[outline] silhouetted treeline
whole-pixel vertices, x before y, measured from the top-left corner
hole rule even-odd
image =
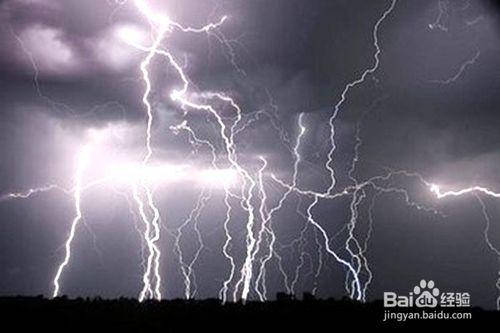
[[[399,321],[395,320],[384,321],[384,309],[381,302],[361,303],[346,299],[337,300],[333,299],[322,300],[316,299],[311,294],[306,294],[299,300],[280,293],[274,301],[263,302],[249,301],[245,303],[229,303],[223,304],[218,300],[213,299],[184,301],[186,300],[148,301],[141,303],[134,299],[123,298],[111,300],[82,298],[70,299],[64,297],[49,299],[42,297],[0,297],[0,316],[3,325],[15,325],[17,332],[24,328],[32,328],[38,331],[48,329],[63,329],[79,330],[86,329],[96,331],[107,329],[114,331],[135,331],[188,332],[202,329],[209,332],[240,332],[250,329],[262,332],[277,329],[315,329],[330,332],[345,330],[347,325],[355,329],[379,326],[401,326],[405,325],[420,326],[455,326],[477,328],[479,324],[493,325],[500,322],[500,313],[495,311],[484,311],[478,308],[463,308],[459,310],[435,309],[452,313],[458,311],[472,312],[472,319],[452,320],[436,319]],[[403,312],[411,312],[417,309],[409,309]],[[6,332],[14,331],[1,329]]]

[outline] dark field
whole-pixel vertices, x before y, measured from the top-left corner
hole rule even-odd
[[[402,326],[477,327],[482,324],[491,325],[500,322],[500,313],[495,311],[485,311],[478,308],[467,308],[459,311],[472,313],[472,319],[436,319],[399,321],[395,320],[384,321],[384,309],[380,301],[364,304],[347,300],[318,300],[309,296],[301,300],[292,299],[280,294],[276,301],[265,302],[229,303],[223,305],[216,299],[187,301],[183,300],[153,301],[141,303],[131,299],[104,300],[100,299],[75,299],[59,298],[51,300],[41,297],[0,297],[0,311],[3,324],[12,325],[18,330],[24,328],[42,329],[95,330],[108,329],[114,331],[149,331],[176,332],[196,330],[221,331],[238,331],[252,329],[262,331],[299,328],[321,330],[325,332],[343,330],[349,326],[353,329],[390,326],[398,327]],[[438,312],[442,310],[450,314],[454,311],[439,309],[433,309]],[[417,308],[410,311],[419,311]]]

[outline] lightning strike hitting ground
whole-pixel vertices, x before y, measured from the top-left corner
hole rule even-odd
[[[256,255],[260,250],[265,234],[268,237],[266,253],[260,260],[260,264],[257,277],[255,284],[255,290],[261,301],[267,299],[266,278],[266,264],[275,256],[278,262],[279,270],[283,277],[284,283],[287,293],[294,294],[294,287],[297,282],[300,270],[304,263],[305,252],[301,252],[299,263],[295,270],[294,279],[290,280],[282,264],[283,258],[278,254],[278,250],[275,249],[276,237],[271,224],[275,214],[282,209],[283,205],[288,197],[297,186],[299,167],[302,158],[300,153],[301,141],[306,132],[306,127],[303,122],[304,113],[301,113],[298,118],[298,132],[295,145],[292,150],[292,154],[294,159],[292,178],[292,183],[280,197],[276,205],[270,209],[264,209],[262,205],[266,206],[267,195],[264,188],[263,181],[263,172],[267,166],[267,162],[262,156],[261,159],[264,162],[263,167],[259,172],[259,186],[262,202],[260,212],[262,223],[256,247],[252,261],[256,259]],[[301,233],[299,239],[292,242],[292,245],[299,241],[301,245],[298,246],[303,246],[304,234],[307,229],[307,223]],[[307,220],[307,218],[297,208],[297,214]],[[281,249],[285,248],[281,245]]]
[[[53,297],[58,297],[60,290],[60,281],[59,281],[64,269],[69,263],[71,256],[71,247],[78,225],[82,218],[81,203],[82,185],[85,169],[89,161],[91,151],[89,146],[84,146],[80,152],[78,158],[78,163],[75,175],[74,207],[75,211],[75,216],[72,222],[69,234],[65,244],[65,255],[63,260],[59,266],[53,281],[54,288],[53,291]]]
[[[256,184],[249,172],[238,163],[234,141],[234,131],[241,119],[241,109],[232,98],[221,93],[202,93],[200,97],[210,100],[214,99],[229,104],[236,112],[236,118],[232,125],[228,127],[215,108],[209,104],[201,104],[188,98],[189,81],[182,68],[169,51],[161,49],[160,45],[167,31],[175,28],[183,32],[196,33],[204,33],[217,28],[224,23],[227,17],[222,17],[219,22],[209,24],[200,28],[184,27],[165,16],[154,13],[144,1],[136,0],[135,4],[142,14],[151,22],[161,26],[152,47],[147,48],[128,41],[133,46],[140,50],[149,52],[147,56],[140,66],[143,73],[143,79],[146,84],[146,89],[143,99],[148,114],[147,139],[147,154],[142,164],[147,163],[152,154],[150,143],[151,137],[151,126],[153,119],[152,110],[148,98],[151,89],[151,85],[147,68],[154,56],[159,54],[167,58],[169,65],[173,67],[182,83],[182,88],[173,90],[170,94],[172,100],[179,103],[182,108],[188,108],[207,112],[215,118],[220,127],[220,137],[224,140],[227,158],[232,167],[239,173],[243,180],[241,207],[248,213],[247,232],[247,254],[241,270],[241,276],[237,283],[233,294],[236,299],[240,286],[242,287],[241,298],[246,299],[249,293],[253,267],[252,254],[255,244],[253,230],[255,215],[255,209],[253,205],[253,192]],[[150,206],[155,212],[156,218],[158,211],[154,206],[150,193],[147,190]],[[158,264],[159,252],[155,250],[157,254],[155,264],[155,274],[159,279]],[[152,223],[157,230],[157,219],[153,219]],[[146,284],[140,299],[144,299],[146,289]]]
[[[375,49],[374,60],[374,64],[363,72],[361,76],[355,80],[347,84],[342,92],[339,101],[335,104],[334,109],[329,121],[330,131],[330,138],[331,148],[327,156],[327,161],[325,166],[330,175],[330,184],[326,192],[328,196],[332,193],[336,184],[335,173],[333,166],[333,156],[336,148],[335,137],[335,121],[340,110],[347,98],[347,95],[351,89],[365,82],[367,76],[375,73],[379,66],[380,62],[379,58],[382,51],[379,44],[379,37],[378,35],[380,26],[384,21],[392,12],[398,0],[392,0],[388,8],[383,13],[374,26],[372,35],[373,37],[373,44]],[[319,229],[325,239],[325,250],[334,256],[336,260],[346,266],[348,273],[353,275],[353,287],[350,293],[351,297],[355,297],[358,301],[363,298],[361,286],[358,275],[358,271],[354,268],[352,264],[340,258],[329,248],[327,234],[314,219],[312,213],[313,209],[319,201],[316,195],[312,204],[307,208],[308,221]],[[347,241],[356,242],[353,236]],[[351,256],[353,254],[349,246],[347,246]],[[351,230],[353,229],[351,223]]]
[[[184,295],[186,299],[190,299],[194,297],[197,291],[194,267],[204,247],[202,235],[199,229],[199,218],[207,202],[211,197],[210,191],[203,189],[199,196],[195,206],[187,218],[176,231],[175,238],[175,250],[178,256],[182,274],[183,275],[185,288]],[[197,247],[190,261],[184,258],[180,243],[185,228],[190,225],[191,223],[196,234]]]
[[[488,214],[486,206],[483,200],[478,194],[474,194],[480,204],[482,212],[486,222],[484,230],[484,238],[489,250],[496,256],[500,265],[500,250],[494,246],[490,239],[490,232],[491,222],[489,214]],[[497,311],[500,311],[500,268],[498,271],[498,275],[495,286],[496,286],[498,294],[497,299]]]

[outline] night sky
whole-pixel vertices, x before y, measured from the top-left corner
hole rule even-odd
[[[400,190],[386,192],[367,187],[357,204],[354,234],[359,243],[368,245],[365,253],[373,278],[366,293],[367,300],[381,299],[384,291],[408,292],[422,279],[433,279],[442,291],[470,292],[472,304],[495,309],[500,260],[494,249],[500,248],[500,199],[479,193],[437,199],[423,180],[451,191],[478,185],[499,193],[500,95],[500,13],[497,1],[425,0],[399,0],[380,24],[377,35],[380,51],[378,68],[347,93],[334,122],[336,148],[333,155],[336,183],[334,192],[341,192],[345,187],[400,169],[422,177],[399,174],[379,183],[381,187]],[[145,87],[139,66],[147,53],[136,49],[122,40],[123,32],[148,47],[154,42],[155,30],[131,1],[73,0],[4,0],[0,2],[0,152],[0,295],[52,295],[52,279],[64,255],[64,246],[75,212],[73,195],[54,189],[25,198],[11,198],[7,194],[55,184],[68,190],[74,186],[78,152],[94,133],[103,134],[106,148],[92,156],[85,171],[84,184],[105,174],[111,160],[141,161],[145,151],[146,111],[142,100]],[[365,1],[341,0],[150,0],[151,7],[185,26],[199,27],[227,15],[227,21],[210,33],[187,33],[173,29],[160,44],[171,52],[189,77],[193,100],[203,99],[203,92],[224,92],[241,106],[242,120],[235,133],[236,156],[256,182],[262,156],[269,162],[263,177],[268,209],[276,205],[285,190],[272,175],[291,185],[299,114],[306,129],[300,143],[297,188],[324,193],[332,180],[325,164],[331,147],[329,120],[347,84],[356,80],[375,63],[374,26],[391,4],[390,0]],[[199,249],[199,234],[203,243],[193,267],[191,297],[200,298],[217,297],[231,266],[221,250],[226,242],[224,227],[225,212],[223,178],[206,184],[198,179],[199,170],[211,170],[211,152],[206,145],[193,145],[190,134],[172,129],[185,121],[199,138],[212,143],[221,168],[229,168],[216,118],[207,112],[181,106],[170,98],[170,92],[181,84],[173,68],[159,56],[150,63],[152,87],[150,97],[153,113],[151,164],[190,165],[187,178],[153,184],[154,200],[161,213],[160,263],[162,298],[185,297],[185,287],[175,237],[201,197],[204,205],[197,219],[188,220],[178,244],[185,260],[190,261]],[[73,241],[71,259],[61,278],[61,293],[70,296],[137,297],[142,287],[144,249],[141,220],[128,184],[106,183],[82,191],[82,218]],[[277,292],[313,292],[319,297],[343,297],[347,269],[326,252],[321,232],[307,221],[307,208],[314,198],[292,191],[271,220],[276,239],[274,255],[267,264],[266,283],[269,299]],[[314,209],[314,219],[327,231],[330,246],[342,259],[352,262],[345,245],[352,220],[352,194],[332,200],[320,200]],[[236,271],[229,290],[231,296],[245,256],[247,217],[236,198],[232,198],[229,226]],[[235,110],[223,103],[211,101],[227,124],[231,124]],[[488,229],[479,199],[483,202],[491,222]],[[255,188],[253,205],[259,210],[259,190]],[[237,194],[241,182],[235,181],[231,191]],[[249,298],[258,299],[252,285]],[[366,270],[361,270],[360,279],[366,282]],[[357,149],[356,166],[350,172]],[[262,222],[257,218],[255,232]]]

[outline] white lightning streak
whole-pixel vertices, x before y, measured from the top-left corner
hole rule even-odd
[[[259,170],[259,189],[262,200],[261,203],[260,214],[262,222],[252,260],[255,260],[255,257],[260,250],[260,246],[263,240],[263,236],[266,235],[271,238],[268,244],[268,254],[261,260],[256,281],[256,287],[255,289],[261,301],[266,300],[266,279],[266,263],[272,258],[273,254],[279,257],[274,248],[276,237],[270,225],[269,225],[275,213],[277,213],[281,208],[289,195],[297,185],[298,175],[298,168],[301,161],[300,148],[302,139],[306,132],[306,128],[303,123],[303,113],[301,113],[298,118],[298,124],[299,130],[294,148],[293,149],[294,161],[292,179],[292,184],[284,193],[278,201],[278,203],[265,214],[264,212],[265,208],[266,194],[262,181],[263,177],[263,172],[267,166],[267,162],[263,156],[259,157],[263,163],[263,168]],[[288,278],[281,266],[281,258],[279,258],[280,270],[285,279],[285,285],[288,290]],[[260,283],[262,291],[259,291],[258,286]]]
[[[347,84],[342,92],[339,101],[335,104],[333,112],[329,120],[331,149],[328,153],[325,168],[329,171],[330,177],[330,184],[324,196],[330,196],[334,189],[336,184],[335,173],[333,165],[333,156],[336,149],[335,136],[335,121],[344,103],[347,99],[347,95],[351,89],[365,82],[368,75],[374,74],[379,67],[380,61],[381,48],[379,44],[379,39],[378,35],[380,26],[384,21],[392,12],[398,0],[392,0],[390,6],[384,11],[382,15],[377,21],[374,26],[372,34],[373,40],[373,45],[376,51],[373,56],[374,62],[372,66],[367,69],[355,80]],[[331,254],[340,262],[347,265],[348,273],[353,273],[353,287],[350,294],[352,298],[357,294],[356,299],[359,300],[363,299],[363,292],[358,275],[358,271],[350,264],[346,261],[340,258],[328,247],[325,249]],[[312,210],[318,202],[319,197],[315,192],[313,204],[307,209],[309,221],[314,221],[315,227],[321,227],[314,219],[311,214]],[[350,235],[346,243],[347,250],[352,256],[353,254],[349,246],[349,242],[353,241],[357,244],[353,235],[354,226],[352,217],[349,228]],[[359,266],[360,260],[357,255],[351,257],[356,260]],[[322,229],[320,230],[324,237],[327,237],[326,232]],[[325,240],[325,245],[328,245],[329,240]],[[354,194],[353,203],[356,200]],[[351,211],[354,209],[351,204]]]
[[[445,26],[442,22],[444,16],[448,17],[449,16],[448,11],[448,2],[443,0],[438,0],[438,9],[439,11],[437,16],[434,22],[428,25],[431,30],[433,30],[437,28],[442,31],[447,32],[449,28]]]
[[[333,167],[331,165],[333,162],[333,155],[336,148],[335,139],[335,129],[334,122],[342,106],[347,99],[347,95],[351,89],[364,82],[367,76],[374,73],[378,69],[380,62],[379,58],[382,51],[379,44],[378,35],[380,26],[393,10],[398,0],[392,0],[390,5],[376,23],[373,30],[373,44],[376,50],[374,57],[374,64],[369,68],[365,70],[359,78],[347,84],[341,94],[340,100],[335,104],[333,113],[329,120],[331,149],[328,154],[328,159],[325,166],[330,173],[331,183],[327,191],[329,194],[335,186],[335,175]]]
[[[175,59],[171,52],[159,48],[159,46],[166,31],[175,28],[184,32],[201,33],[207,33],[211,30],[219,27],[227,19],[226,15],[218,22],[209,24],[201,28],[184,27],[165,16],[156,14],[144,1],[136,0],[135,3],[140,12],[151,22],[160,26],[160,31],[152,47],[146,48],[131,41],[126,42],[140,50],[148,52],[148,56],[142,63],[143,78],[146,83],[146,90],[143,100],[148,112],[148,121],[147,144],[150,145],[150,132],[152,120],[151,106],[148,100],[149,92],[151,88],[147,67],[154,55],[159,54],[164,56],[177,73],[179,78],[182,82],[182,88],[172,90],[170,97],[174,102],[178,102],[183,109],[187,107],[194,110],[205,111],[212,115],[216,120],[220,128],[220,136],[225,144],[225,148],[228,160],[231,165],[240,175],[243,181],[241,207],[248,214],[246,244],[246,258],[241,269],[241,276],[236,284],[233,296],[236,300],[240,285],[242,285],[241,298],[245,300],[248,296],[252,274],[252,255],[256,240],[253,233],[253,228],[255,221],[255,214],[253,204],[253,192],[256,184],[251,176],[237,161],[234,139],[234,131],[241,118],[241,109],[232,98],[221,93],[207,93],[201,94],[201,98],[216,99],[230,105],[236,112],[236,119],[229,128],[229,134],[227,133],[228,129],[222,118],[213,106],[209,104],[201,104],[192,100],[188,97],[189,81],[182,67]],[[148,152],[144,161],[144,165],[151,155],[151,149],[149,145]],[[152,200],[149,200],[150,206],[152,206]],[[156,214],[156,209],[152,207]]]
[[[224,230],[226,238],[222,251],[225,257],[230,263],[230,271],[229,275],[226,280],[225,280],[221,289],[219,292],[219,297],[222,301],[223,305],[227,300],[227,294],[229,287],[229,285],[234,277],[236,265],[233,256],[229,252],[232,240],[232,237],[229,230],[229,223],[231,219],[231,205],[229,201],[230,197],[230,193],[225,185],[225,191],[224,202],[226,209],[226,214],[225,219],[223,223]]]
[[[75,216],[72,222],[70,230],[69,235],[65,243],[65,256],[62,262],[59,266],[53,281],[53,297],[58,297],[60,290],[60,285],[59,281],[62,273],[64,269],[69,262],[71,255],[71,245],[75,235],[76,229],[78,225],[82,218],[81,203],[81,196],[82,182],[83,174],[88,163],[90,152],[90,148],[86,145],[80,152],[78,159],[78,164],[76,172],[75,188],[74,195],[74,200]]]
[[[500,261],[500,250],[492,244],[492,243],[489,236],[489,232],[491,223],[489,214],[487,212],[486,206],[484,202],[477,193],[475,195],[481,206],[482,213],[485,219],[486,223],[484,231],[484,238],[487,245],[491,252],[492,252],[496,255],[498,260]],[[499,293],[500,293],[500,271],[499,269],[498,273],[498,277],[495,285]],[[497,311],[500,311],[500,294],[497,298]]]
[[[143,288],[139,296],[140,301],[147,297],[153,297],[154,295],[151,286],[150,278],[149,277],[151,269],[151,264],[154,256],[154,252],[150,237],[150,231],[151,227],[146,214],[143,201],[141,200],[140,195],[138,191],[137,184],[133,184],[133,197],[137,204],[140,217],[143,222],[145,226],[144,232],[143,236],[145,241],[148,248],[148,254],[145,269],[143,276]]]
[[[472,195],[476,197],[480,204],[482,213],[485,219],[486,223],[484,231],[484,239],[490,251],[494,253],[500,262],[500,250],[494,246],[490,239],[490,232],[489,234],[491,224],[489,215],[487,211],[486,206],[483,200],[479,195],[484,194],[490,197],[495,198],[500,198],[500,193],[494,191],[485,187],[478,186],[474,186],[466,188],[456,190],[442,191],[440,186],[426,181],[422,179],[420,180],[426,185],[427,185],[430,191],[435,194],[436,198],[441,199],[452,197],[457,197],[465,195]],[[496,286],[498,291],[500,292],[500,269],[498,272],[498,277],[496,281]],[[497,298],[497,310],[500,310],[500,295]]]
[[[259,212],[259,217],[261,221],[260,229],[258,235],[257,242],[252,255],[252,261],[256,260],[256,256],[260,250],[260,246],[263,240],[264,235],[268,235],[269,232],[274,236],[267,226],[266,223],[267,210],[266,205],[267,196],[264,187],[263,177],[263,173],[266,168],[268,164],[267,160],[263,156],[259,156],[259,160],[262,162],[262,166],[258,169],[258,187],[260,199]],[[264,292],[259,291],[259,283],[263,277],[262,268],[272,255],[272,250],[269,250],[268,254],[266,255],[264,259],[260,261],[260,269],[256,279],[254,289],[258,296],[261,301],[265,301],[265,286],[264,288]],[[270,249],[272,249],[272,245],[270,245]],[[264,277],[265,279],[265,272]]]
[[[434,83],[444,84],[444,85],[452,83],[458,80],[463,74],[468,67],[474,65],[477,61],[482,53],[478,49],[472,58],[467,60],[462,63],[458,71],[452,76],[446,79],[442,79],[432,80],[430,81]]]
[[[160,288],[161,278],[159,270],[159,265],[160,251],[156,243],[159,238],[159,227],[158,223],[159,217],[159,211],[154,203],[152,193],[148,186],[141,180],[142,186],[146,194],[148,204],[153,213],[153,218],[149,218],[144,208],[144,204],[139,193],[136,185],[134,185],[133,196],[138,205],[141,217],[146,227],[144,233],[144,237],[148,245],[149,253],[146,268],[143,277],[144,286],[139,296],[140,301],[144,300],[147,295],[152,296],[151,283],[151,274],[154,274],[156,281],[154,295],[156,299],[161,299],[161,295]],[[152,86],[149,76],[149,72],[148,68],[153,58],[156,54],[155,50],[159,47],[167,31],[167,27],[163,27],[159,32],[151,49],[145,58],[141,63],[140,67],[145,85],[145,90],[143,96],[142,101],[145,106],[147,114],[146,141],[146,148],[147,152],[142,161],[143,169],[147,165],[153,153],[151,143],[151,132],[153,121],[153,113],[151,104],[149,101],[149,96],[151,92]],[[154,232],[154,236],[150,236],[151,228]],[[154,273],[151,272],[154,265]]]
[[[204,207],[211,196],[210,192],[203,189],[199,196],[196,204],[186,220],[178,227],[175,236],[174,248],[178,255],[182,274],[184,279],[185,290],[184,295],[187,300],[193,298],[196,292],[196,283],[194,274],[194,265],[198,259],[204,247],[202,236],[198,226],[199,218]],[[184,229],[191,223],[193,223],[195,234],[196,232],[198,246],[192,258],[189,262],[185,259],[181,247],[180,242],[182,238]]]
[[[153,153],[151,143],[151,132],[154,118],[151,104],[149,99],[152,88],[149,71],[149,67],[153,59],[157,54],[161,54],[167,57],[170,63],[176,70],[183,82],[183,86],[182,90],[173,90],[172,96],[180,97],[187,92],[188,86],[188,81],[186,76],[183,71],[182,67],[178,64],[170,53],[159,49],[166,34],[174,28],[187,32],[199,33],[206,32],[217,27],[225,21],[227,17],[223,17],[218,23],[212,23],[200,28],[185,27],[173,21],[168,17],[157,13],[148,6],[145,1],[137,0],[134,3],[138,9],[146,18],[151,23],[155,23],[159,28],[153,44],[149,49],[136,44],[129,40],[124,41],[141,50],[148,52],[140,66],[145,87],[142,101],[146,109],[147,116],[146,139],[146,148],[147,152],[142,162],[143,167],[147,165]],[[134,197],[139,206],[141,213],[140,215],[146,225],[151,225],[146,228],[144,237],[149,244],[149,248],[150,252],[148,257],[147,266],[143,276],[144,286],[139,298],[142,301],[148,294],[151,296],[150,283],[151,275],[153,273],[156,281],[154,294],[157,299],[161,299],[160,284],[161,286],[161,277],[159,269],[161,252],[157,244],[160,237],[160,229],[159,225],[160,213],[154,202],[152,191],[147,184],[142,183],[145,192],[148,205],[154,216],[149,217],[144,209],[144,204],[136,188],[134,191]],[[154,267],[154,273],[150,272],[152,264]],[[153,228],[153,236],[148,234]]]
[[[68,194],[69,191],[55,184],[51,184],[49,185],[48,185],[36,188],[31,188],[25,191],[19,192],[12,192],[2,195],[0,198],[1,199],[5,200],[10,199],[27,199],[35,195],[42,193],[48,192],[54,190],[58,190]]]
[[[426,184],[430,187],[430,191],[434,193],[438,199],[440,199],[452,196],[459,196],[467,194],[480,192],[492,197],[500,198],[500,193],[495,192],[487,188],[479,186],[475,186],[458,190],[442,191],[439,185],[428,183]]]
[[[323,237],[325,250],[332,256],[336,259],[335,260],[345,266],[353,275],[354,283],[356,290],[357,295],[356,297],[357,301],[362,299],[362,295],[361,284],[358,275],[356,271],[350,263],[343,259],[338,256],[336,252],[332,250],[329,244],[330,240],[324,228],[317,222],[315,220],[312,213],[312,209],[315,207],[319,200],[318,196],[315,196],[312,202],[308,207],[306,211],[307,212],[308,222],[312,224],[316,228],[319,230]]]

